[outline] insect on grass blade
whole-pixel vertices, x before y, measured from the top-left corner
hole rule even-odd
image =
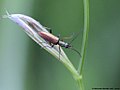
[[[40,32],[45,32],[49,34],[50,33],[46,30],[47,29],[43,27],[45,26],[42,26],[39,22],[28,16],[21,14],[9,14],[7,11],[7,15],[4,15],[3,18],[8,18],[14,22],[16,23],[23,28],[24,32],[36,42],[42,47],[57,58],[59,58],[59,46],[57,45],[51,48],[51,45],[47,41],[42,38],[44,37],[42,37],[37,33]],[[60,53],[61,61],[63,57],[65,59],[68,60],[68,59],[66,55],[62,49],[61,50],[61,55]]]

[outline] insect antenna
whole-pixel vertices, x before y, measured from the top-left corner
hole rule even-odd
[[[76,48],[70,47],[70,49],[74,51],[81,57],[81,56],[80,52],[75,49]]]
[[[75,37],[69,42],[69,45],[77,38],[81,31],[79,31]],[[74,51],[81,57],[81,55],[79,51],[72,47],[69,48]]]
[[[80,30],[77,34],[69,43],[70,44],[77,38],[81,31]]]

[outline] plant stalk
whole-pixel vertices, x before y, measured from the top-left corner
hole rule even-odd
[[[84,90],[82,79],[83,78],[79,79],[78,80],[77,82],[80,90]]]
[[[84,90],[83,82],[82,75],[83,67],[86,53],[86,50],[88,38],[89,26],[89,0],[83,0],[84,10],[84,25],[83,38],[82,43],[81,54],[80,63],[78,68],[78,72],[81,78],[77,80],[79,87],[80,90]]]
[[[86,53],[86,50],[88,38],[89,26],[89,0],[83,0],[84,6],[84,26],[83,37],[82,44],[81,53],[81,57],[80,62],[81,60],[80,65],[80,66],[78,70],[80,71],[77,71],[81,74],[79,75],[82,75],[83,67]]]

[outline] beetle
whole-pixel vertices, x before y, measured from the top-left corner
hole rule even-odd
[[[71,43],[67,43],[61,40],[59,40],[61,39],[51,33],[50,31],[50,33],[42,31],[39,31],[38,34],[39,35],[45,40],[49,42],[52,48],[54,45],[58,45],[65,48],[69,48],[73,50],[79,54],[80,57],[82,55],[75,49],[69,44]],[[74,40],[73,38],[72,42]],[[60,51],[60,46],[59,49]]]
[[[65,42],[60,40],[57,36],[53,35],[53,34],[42,31],[38,32],[38,33],[44,40],[48,41],[48,42],[53,44],[53,46],[56,45],[58,45],[62,47],[69,48],[72,46],[70,45],[69,44]]]
[[[60,50],[60,46],[65,48],[69,48],[69,49],[73,50],[78,53],[81,58],[81,55],[79,51],[78,51],[70,45],[72,41],[76,40],[75,39],[79,34],[79,32],[76,36],[76,37],[73,38],[70,43],[67,43],[61,40],[60,39],[60,38],[52,34],[52,32],[51,28],[45,27],[44,26],[42,27],[46,29],[50,31],[48,32],[36,30],[36,26],[38,29],[38,25],[37,27],[34,23],[31,23],[27,22],[29,26],[30,26],[35,30],[37,31],[38,35],[44,39],[45,41],[49,42],[49,43],[51,46],[52,47],[55,45],[59,45],[59,52]],[[60,55],[60,52],[59,53]]]

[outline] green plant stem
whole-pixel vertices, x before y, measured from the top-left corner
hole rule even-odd
[[[84,26],[83,37],[82,44],[81,53],[81,57],[80,62],[81,60],[79,70],[78,72],[81,74],[79,75],[82,75],[83,67],[85,58],[86,50],[87,42],[88,38],[89,26],[89,0],[83,0],[84,4]]]
[[[81,77],[80,80],[79,78],[77,82],[80,90],[84,90],[82,79]]]
[[[84,8],[84,25],[83,38],[82,43],[81,54],[80,63],[78,68],[78,72],[81,78],[77,80],[80,90],[84,90],[83,86],[83,82],[82,75],[83,67],[85,58],[87,43],[88,39],[89,25],[89,0],[83,0]]]

